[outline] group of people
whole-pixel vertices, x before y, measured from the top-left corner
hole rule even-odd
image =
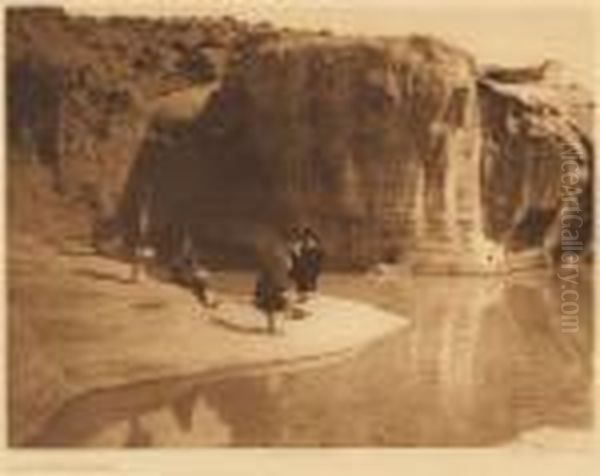
[[[276,333],[276,322],[284,315],[285,311],[290,309],[294,299],[290,289],[292,287],[298,302],[306,301],[318,288],[318,282],[322,269],[323,253],[320,238],[309,226],[301,230],[295,227],[291,229],[283,256],[267,262],[263,264],[259,273],[255,289],[255,306],[264,311],[267,318],[268,332]]]
[[[264,259],[260,268],[254,291],[254,304],[267,316],[267,328],[270,333],[275,333],[277,321],[281,321],[286,311],[299,310],[291,306],[296,302],[305,302],[318,288],[318,282],[322,270],[323,252],[320,239],[316,232],[309,227],[302,228],[295,227],[291,229],[282,252],[277,246],[270,247],[267,254],[271,259]],[[185,232],[183,241],[169,261],[169,274],[172,281],[189,289],[205,307],[218,307],[218,302],[210,287],[210,272],[200,261],[189,234]],[[135,283],[142,277],[156,257],[154,248],[143,239],[133,247],[132,264],[132,279]],[[298,317],[298,313],[292,315]]]

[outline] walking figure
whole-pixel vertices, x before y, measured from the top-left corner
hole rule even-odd
[[[257,308],[261,309],[266,314],[268,332],[272,334],[276,332],[278,323],[281,326],[287,310],[289,306],[289,300],[287,294],[289,285],[290,265],[289,256],[285,250],[275,244],[262,257],[263,262],[259,271],[254,292],[254,302]]]
[[[172,268],[171,266],[173,279],[177,283],[190,289],[203,306],[213,308],[218,306],[218,301],[210,288],[210,273],[208,269],[200,263],[190,235],[188,231],[184,229],[183,236],[183,241],[180,250],[176,256]]]
[[[267,319],[267,329],[270,334],[275,334],[277,326],[277,321],[281,318],[280,314],[286,310],[287,306],[287,301],[285,296],[286,288],[282,285],[278,281],[269,270],[264,269],[259,272],[256,284],[254,298],[255,305],[260,309],[265,312]]]

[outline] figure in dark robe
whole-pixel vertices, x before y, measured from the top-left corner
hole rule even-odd
[[[316,292],[318,288],[318,282],[322,269],[323,252],[320,240],[317,234],[310,228],[308,227],[303,230],[299,257],[296,269],[294,273],[298,293],[305,297],[310,293]]]
[[[289,300],[287,294],[289,283],[290,269],[291,263],[285,249],[281,248],[274,244],[268,251],[263,250],[261,257],[260,255],[261,264],[254,291],[254,302],[257,307],[265,313],[267,320],[267,328],[269,333],[275,334],[278,321],[283,321],[284,315],[289,306]]]

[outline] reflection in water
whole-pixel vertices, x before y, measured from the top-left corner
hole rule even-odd
[[[590,283],[582,282],[579,288],[579,332],[566,333],[561,329],[560,306],[560,282],[544,276],[524,278],[418,278],[374,283],[352,277],[335,277],[324,284],[328,292],[345,295],[365,294],[360,297],[410,317],[413,325],[369,347],[350,360],[326,367],[208,381],[195,377],[162,380],[90,393],[67,404],[32,444],[42,446],[177,446],[228,445],[251,446],[334,446],[338,445],[451,446],[491,445],[506,443],[525,431],[548,426],[564,429],[587,429],[591,427],[592,335]]]

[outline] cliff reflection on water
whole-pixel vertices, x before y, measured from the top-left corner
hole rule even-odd
[[[545,275],[498,278],[421,277],[378,281],[349,275],[335,275],[325,278],[325,292],[364,299],[410,317],[412,326],[369,347],[350,359],[324,367],[230,378],[209,382],[193,377],[151,382],[86,395],[68,403],[33,444],[44,446],[192,446],[215,445],[254,446],[474,446],[506,444],[524,432],[544,427],[581,431],[592,427],[592,325],[591,284],[583,275],[579,287],[578,332],[566,333],[561,327],[560,299],[561,281]]]

